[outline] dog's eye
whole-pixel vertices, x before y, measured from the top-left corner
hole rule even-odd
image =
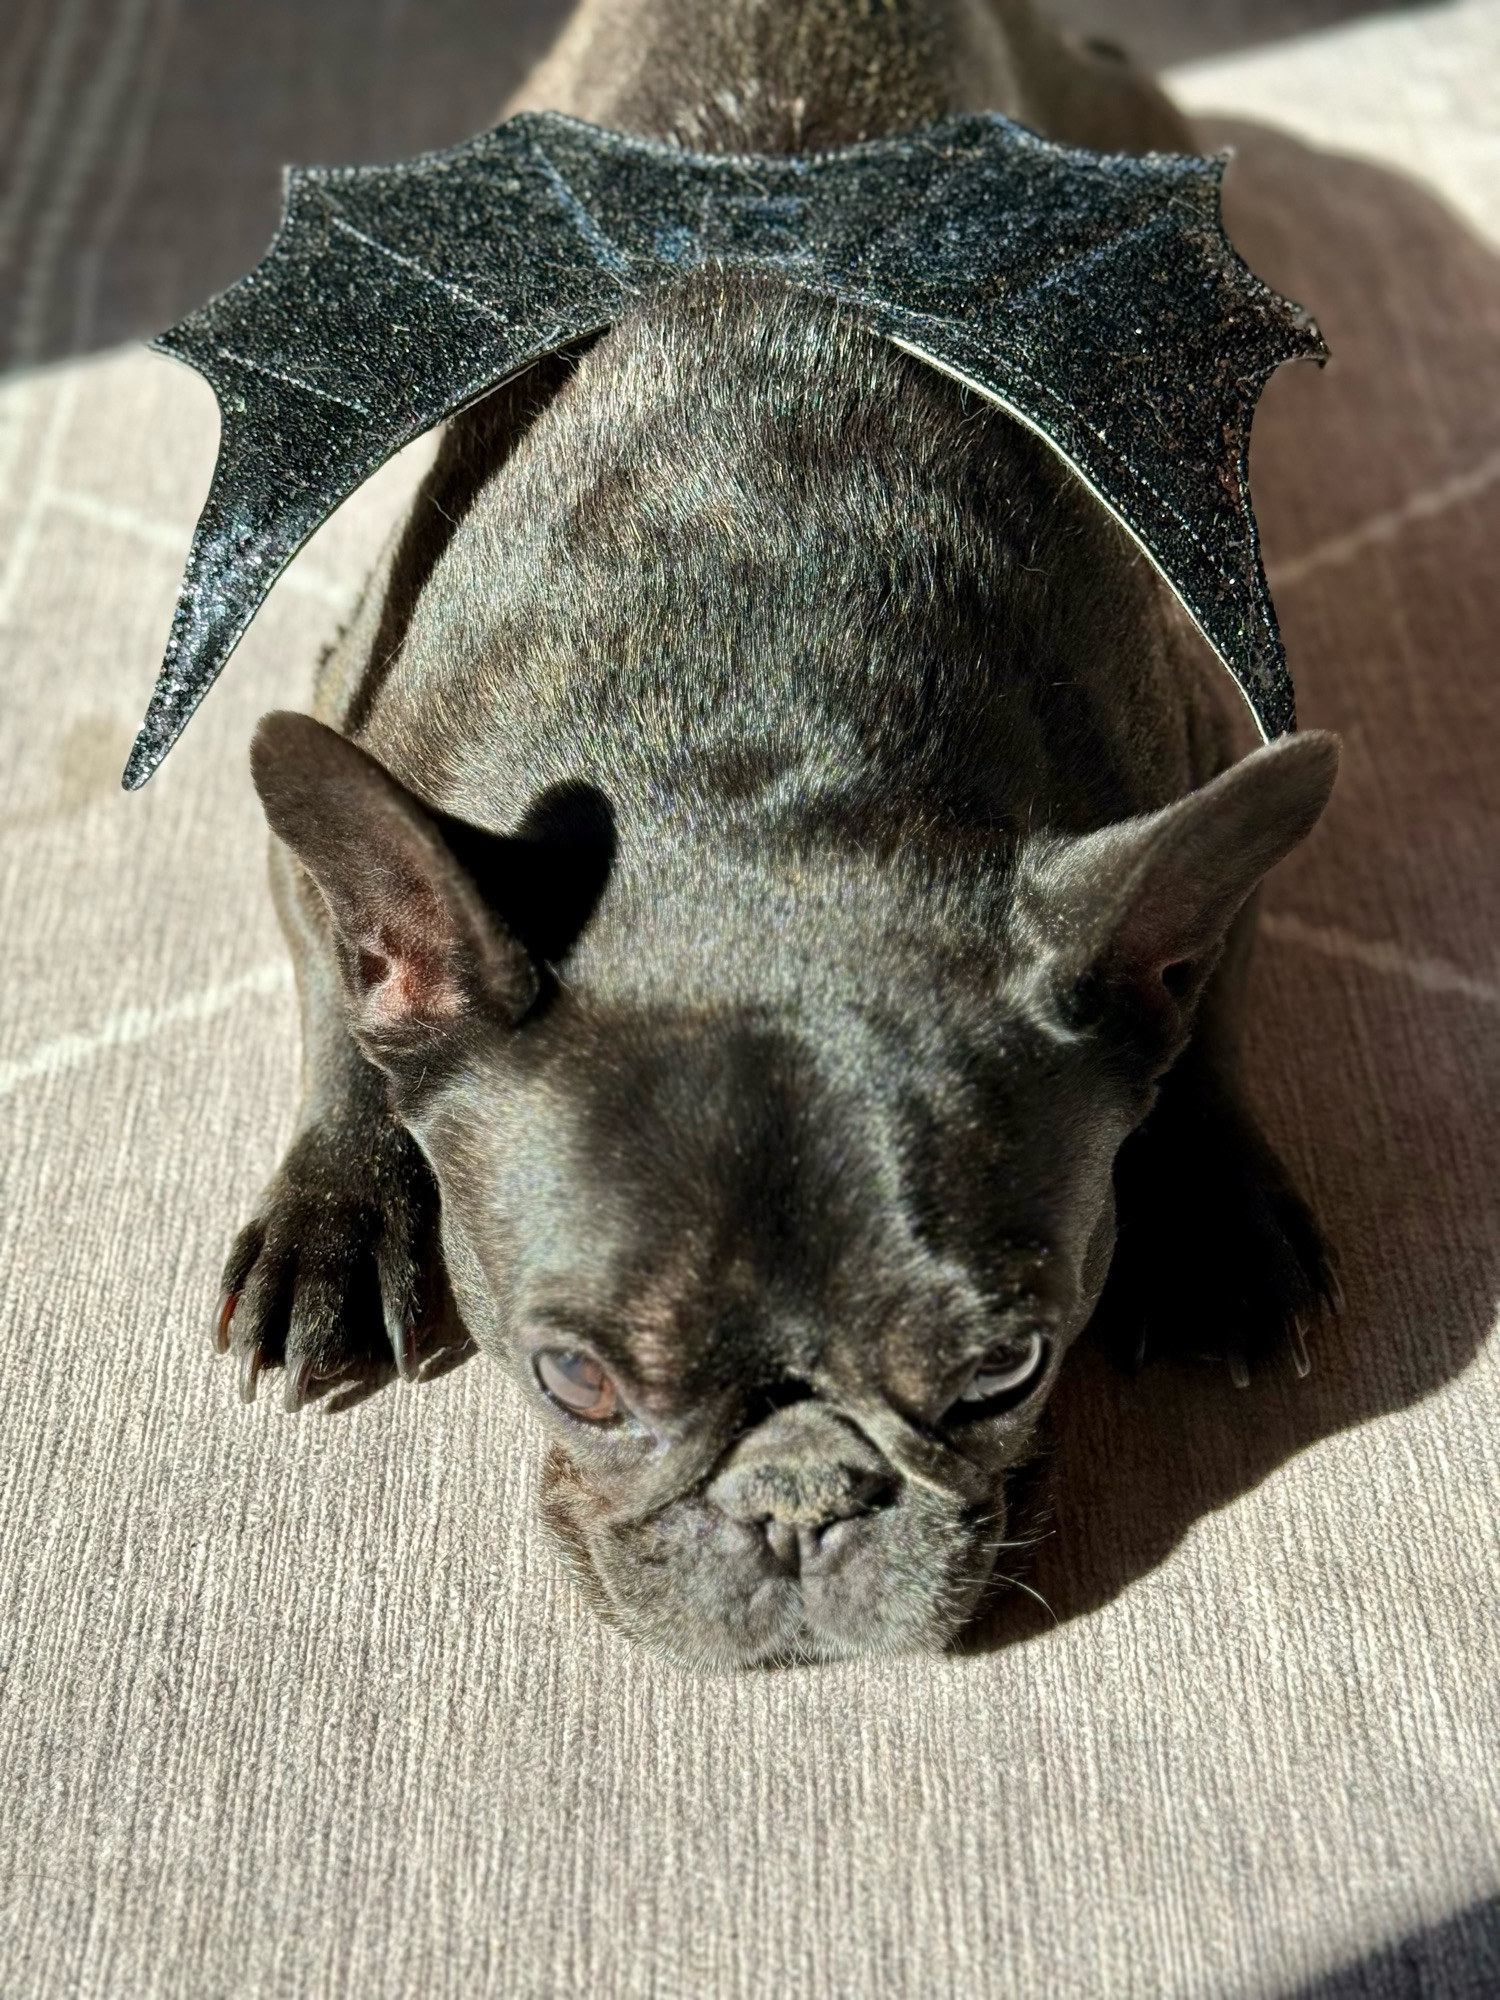
[[[956,1413],[965,1417],[992,1412],[982,1406],[996,1405],[1000,1407],[1021,1399],[1021,1395],[1045,1370],[1049,1346],[1042,1333],[1033,1331],[991,1351],[959,1397]]]
[[[593,1423],[607,1422],[615,1416],[618,1404],[618,1394],[614,1381],[598,1361],[584,1352],[550,1350],[537,1355],[534,1366],[537,1378],[544,1392],[571,1415]]]

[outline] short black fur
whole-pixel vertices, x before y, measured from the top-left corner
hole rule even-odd
[[[648,1644],[695,1665],[832,1657],[949,1644],[991,1587],[1040,1447],[1050,1384],[1101,1303],[1122,1352],[1215,1353],[1239,1369],[1290,1341],[1331,1290],[1318,1232],[1247,1109],[1236,1057],[1256,884],[1312,828],[1333,784],[1336,744],[1308,733],[1232,763],[1217,681],[1133,548],[1033,438],[842,317],[783,287],[708,275],[662,293],[500,424],[473,412],[319,684],[320,717],[268,717],[254,749],[280,911],[298,958],[308,1074],[299,1134],[230,1261],[220,1333],[246,1373],[284,1363],[291,1403],[475,1343],[507,1369],[549,1441],[544,1513],[598,1605]],[[896,16],[823,0],[765,70],[819,90],[817,22],[879,67]],[[941,94],[959,30],[942,6],[914,7],[883,115],[912,123],[914,76]],[[610,1384],[596,1424],[549,1398],[538,1360],[552,1354]],[[973,1421],[966,1388],[1031,1352],[1037,1372]],[[434,504],[474,448],[493,455],[461,513]],[[679,8],[641,14],[680,79]],[[1143,140],[1177,130],[1160,98],[1133,83]],[[1006,5],[996,48],[1046,70]],[[628,124],[631,92],[602,107],[580,90],[566,108]],[[769,143],[747,111],[744,144]]]

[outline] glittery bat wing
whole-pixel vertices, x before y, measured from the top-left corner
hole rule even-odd
[[[1324,352],[1311,320],[1258,282],[1227,243],[1218,214],[1222,162],[1182,156],[1105,156],[1053,145],[998,115],[959,117],[905,136],[806,158],[697,155],[550,114],[525,114],[462,146],[389,168],[290,171],[282,226],[260,267],[155,342],[205,374],[221,403],[221,445],[211,490],[197,527],[161,673],[124,779],[140,786],[177,739],[284,565],[348,494],[407,442],[560,346],[609,324],[657,283],[712,261],[779,276],[845,304],[877,331],[1018,417],[1057,451],[1141,545],[1237,681],[1267,737],[1294,726],[1294,700],[1262,568],[1246,476],[1250,424],[1263,383],[1282,360]]]

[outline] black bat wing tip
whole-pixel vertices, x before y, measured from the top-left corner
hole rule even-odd
[[[171,745],[157,743],[143,726],[135,739],[121,778],[121,788],[128,793],[140,790],[154,773]]]

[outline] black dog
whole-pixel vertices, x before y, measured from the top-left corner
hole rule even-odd
[[[448,1287],[464,1332],[509,1369],[550,1434],[546,1513],[603,1606],[635,1635],[688,1662],[727,1664],[941,1646],[974,1612],[1005,1534],[1007,1474],[1035,1452],[1038,1417],[1066,1351],[1104,1299],[1114,1328],[1246,1365],[1316,1312],[1330,1285],[1316,1229],[1241,1099],[1236,1014],[1257,882],[1313,826],[1333,786],[1337,745],[1324,734],[1288,738],[1230,767],[1218,685],[1141,558],[1042,445],[952,384],[793,289],[708,275],[677,286],[588,348],[544,365],[452,427],[422,501],[322,677],[320,715],[267,717],[252,759],[276,843],[273,876],[301,978],[308,1081],[299,1135],[230,1259],[221,1329],[245,1372],[284,1363],[291,1406],[363,1367],[416,1369],[443,1332]],[[841,143],[990,99],[1065,138],[1180,143],[1170,108],[1112,58],[1071,57],[1014,6],[813,7],[588,9],[532,95],[606,123],[745,150]]]

